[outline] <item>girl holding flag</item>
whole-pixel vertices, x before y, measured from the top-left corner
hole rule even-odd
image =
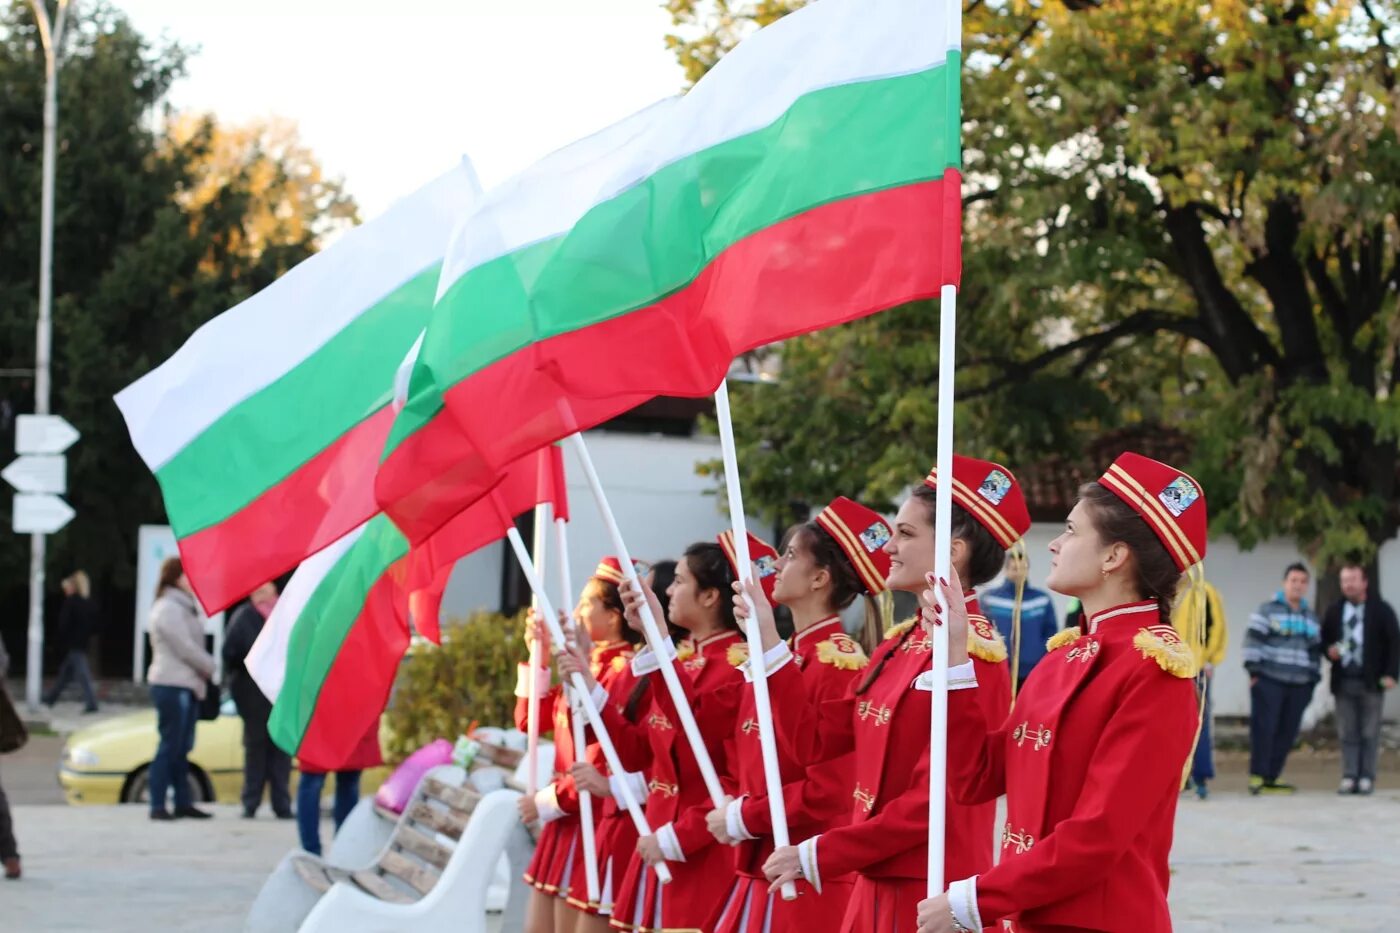
[[[779,641],[769,600],[756,600],[772,691],[784,690],[798,698],[775,708],[797,718],[777,724],[780,768],[785,783],[798,783],[806,766],[816,757],[817,711],[825,702],[839,701],[854,689],[869,661],[863,648],[845,633],[840,613],[862,595],[867,598],[867,629],[879,633],[881,616],[874,598],[884,591],[890,561],[883,548],[893,535],[889,525],[876,513],[848,499],[838,497],[814,519],[789,531],[784,552],[777,561],[770,602],[789,607],[796,631],[788,642]],[[846,910],[852,886],[851,878],[832,878],[819,896],[806,881],[798,884],[800,896],[790,903],[772,893],[761,869],[774,848],[753,688],[745,688],[735,738],[738,780],[742,797],[710,813],[707,823],[718,841],[737,846],[735,864],[737,876],[715,919],[706,929],[719,933],[834,929]],[[849,823],[850,811],[844,799],[826,807],[795,799],[785,804],[789,830],[799,837]],[[821,765],[851,783],[852,763],[848,756]],[[735,611],[745,615],[744,600],[738,598]]]
[[[544,825],[524,880],[535,888],[527,912],[527,933],[571,933],[579,915],[566,903],[575,880],[581,883],[584,872],[578,789],[570,770],[576,760],[600,759],[601,753],[595,742],[582,755],[573,745],[569,706],[561,685],[549,688],[549,669],[543,666],[531,672],[528,664],[521,664],[517,688],[516,725],[523,730],[527,728],[529,676],[539,678],[540,721],[552,721],[555,750],[555,779],[532,797],[521,797],[519,804],[523,821]],[[605,688],[627,670],[639,638],[624,622],[623,607],[618,588],[623,576],[616,558],[608,557],[599,564],[581,594],[573,615],[581,627],[580,638],[587,638],[590,673]],[[527,645],[539,639],[542,657],[549,657],[548,631],[532,615],[527,626]]]
[[[1193,652],[1172,627],[1172,605],[1182,574],[1196,570],[1206,550],[1207,508],[1200,485],[1186,473],[1138,454],[1124,452],[1098,481],[1084,486],[1062,534],[1051,543],[1050,589],[1082,600],[1085,620],[1057,635],[1018,700],[1014,715],[998,728],[976,700],[981,686],[949,696],[949,786],[961,800],[990,801],[1006,793],[1007,821],[999,864],[969,873],[949,864],[947,892],[919,904],[919,933],[953,933],[995,924],[1020,933],[1079,930],[1170,933],[1168,858],[1182,773],[1198,726]],[[949,635],[950,681],[965,658],[969,626],[967,611],[950,602]]]
[[[679,724],[669,693],[658,682],[652,686],[650,704],[635,725],[606,696],[603,688],[590,684],[625,768],[649,774],[646,814],[655,834],[638,840],[634,854],[615,881],[617,900],[610,922],[611,928],[646,933],[680,930],[702,930],[732,875],[732,853],[715,843],[705,828],[705,813],[711,808],[706,784]],[[719,544],[702,542],[691,545],[677,565],[675,578],[669,589],[669,622],[689,632],[676,653],[677,671],[690,699],[704,742],[726,790],[732,790],[726,767],[743,676],[735,665],[745,659],[730,596],[735,575]],[[640,593],[625,582],[621,589],[628,623],[640,632],[642,600],[647,599],[667,644],[668,627],[654,593]],[[636,656],[631,667],[637,677],[651,680],[660,665],[649,647]],[[560,668],[567,676],[575,672],[591,677],[579,654],[560,655]],[[652,866],[665,860],[674,880],[661,887]]]
[[[926,892],[932,640],[928,623],[918,617],[891,629],[856,688],[838,704],[827,703],[820,721],[820,760],[827,761],[854,752],[854,783],[832,788],[832,770],[814,762],[802,792],[812,799],[835,800],[846,794],[852,822],[775,851],[763,868],[773,886],[803,878],[820,893],[828,880],[855,874],[855,884],[841,930],[853,933],[914,933],[917,905]],[[1010,682],[1005,646],[994,626],[979,614],[971,587],[992,580],[1002,568],[1006,553],[1029,529],[1030,521],[1021,489],[1009,469],[994,463],[955,455],[953,469],[952,562],[968,585],[969,648],[978,681],[988,689],[973,698],[981,701],[979,722],[1000,724],[1010,704]],[[923,595],[934,566],[934,492],[941,479],[934,470],[901,507],[885,551],[890,561],[889,588]],[[947,811],[946,850],[951,877],[963,877],[992,867],[995,799],[970,807],[950,802]],[[775,691],[775,705],[791,701],[785,691]],[[970,676],[966,683],[950,683],[951,690],[974,685]],[[961,747],[950,743],[950,759]]]

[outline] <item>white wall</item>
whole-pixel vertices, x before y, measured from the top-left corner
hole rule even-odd
[[[636,559],[651,561],[677,557],[694,541],[711,540],[729,526],[712,478],[696,475],[695,464],[720,458],[718,439],[709,437],[689,438],[592,431],[584,437],[629,550]],[[600,514],[571,448],[565,447],[565,469],[571,516],[568,528],[570,571],[575,590],[579,590],[601,558],[614,553]],[[493,546],[458,563],[444,598],[443,612],[445,619],[480,609],[498,609],[505,545]],[[559,599],[553,535],[547,553],[546,581],[553,599]],[[772,529],[750,517],[750,530],[764,539],[771,539]],[[577,596],[575,591],[565,604],[571,609]]]
[[[1243,643],[1249,616],[1259,605],[1279,590],[1284,567],[1300,558],[1297,548],[1288,541],[1265,541],[1250,551],[1244,551],[1230,538],[1216,538],[1209,542],[1205,565],[1206,577],[1221,593],[1229,630],[1229,651],[1214,680],[1214,709],[1217,715],[1244,716],[1249,713],[1249,690],[1247,676],[1242,665]],[[1044,579],[1049,566],[1048,544],[1062,530],[1060,525],[1037,522],[1026,538],[1031,561],[1031,584],[1045,590]],[[1382,549],[1379,572],[1382,596],[1386,581],[1391,581],[1393,592],[1400,596],[1400,544],[1392,540]],[[1309,724],[1332,706],[1325,678],[1318,689],[1306,720]],[[1059,594],[1051,594],[1062,626],[1067,599]],[[1391,690],[1386,713],[1400,716],[1400,699]],[[1311,592],[1308,601],[1315,601]]]

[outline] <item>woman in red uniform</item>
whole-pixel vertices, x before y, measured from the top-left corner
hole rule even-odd
[[[716,844],[704,825],[710,806],[709,794],[658,670],[659,660],[646,648],[633,661],[633,673],[651,681],[651,705],[635,727],[596,688],[594,693],[625,768],[649,774],[646,814],[654,835],[641,838],[617,885],[617,902],[610,921],[612,928],[653,933],[701,932],[732,875],[732,852]],[[677,651],[678,669],[707,748],[727,792],[733,792],[725,766],[743,677],[735,664],[744,661],[731,596],[734,575],[719,544],[704,542],[691,545],[678,563],[670,591],[670,622],[690,633]],[[664,638],[668,633],[654,594],[641,594],[624,583],[622,591],[629,624],[639,629],[642,600],[648,597]],[[674,879],[670,885],[659,886],[653,867],[664,860]],[[578,656],[561,657],[561,670],[583,672]]]
[[[765,875],[776,884],[803,877],[821,891],[824,880],[857,872],[855,887],[841,929],[858,933],[914,933],[917,905],[926,892],[929,731],[931,711],[931,635],[926,623],[914,619],[891,630],[841,715],[823,715],[821,758],[828,759],[854,750],[854,784],[844,790],[853,806],[852,822],[776,851],[765,867]],[[1005,553],[1029,528],[1030,520],[1021,491],[1009,469],[992,462],[954,457],[951,561],[971,587],[992,580],[1004,564]],[[935,470],[900,508],[886,552],[892,563],[887,583],[892,589],[923,594],[934,565]],[[949,802],[945,846],[950,870],[971,874],[991,867],[995,818],[994,803],[966,807]],[[968,591],[969,614],[979,618],[970,636],[978,678],[989,689],[978,698],[987,705],[979,721],[1001,723],[1010,705],[1010,681],[1005,646],[993,626],[978,614],[974,595]],[[827,768],[809,768],[809,782],[828,780]]]
[[[796,631],[787,644],[779,640],[767,601],[756,603],[765,649],[765,665],[779,681],[800,675],[798,689],[808,702],[784,704],[784,712],[798,714],[794,721],[783,723],[778,743],[779,770],[784,784],[796,783],[817,754],[815,716],[804,722],[806,711],[845,697],[855,686],[869,660],[860,646],[844,632],[840,612],[861,596],[872,597],[884,591],[890,561],[882,549],[892,536],[890,526],[876,513],[846,498],[837,498],[814,519],[790,531],[785,551],[777,561],[771,600],[790,609]],[[851,893],[854,878],[828,878],[820,895],[801,881],[797,900],[785,901],[771,891],[761,869],[773,850],[772,829],[753,689],[745,687],[735,739],[737,776],[742,797],[708,814],[709,829],[719,842],[736,846],[736,878],[718,914],[707,928],[717,933],[765,933],[800,929],[812,933],[837,929]],[[794,799],[795,806],[784,805],[790,834],[799,839],[849,822],[850,809],[804,807]],[[852,762],[845,758],[822,764],[825,769],[841,769],[849,782]],[[877,607],[873,612],[874,631],[880,630]]]
[[[622,804],[619,785],[624,779],[629,783],[635,799],[642,803],[648,795],[647,780],[643,771],[627,772],[621,776],[610,775],[601,754],[592,754],[595,744],[590,742],[590,755],[574,764],[571,772],[579,788],[592,793],[599,802],[600,814],[595,838],[600,889],[599,903],[591,904],[588,897],[585,871],[581,857],[576,859],[568,904],[583,914],[578,920],[574,933],[608,933],[617,887],[635,849],[638,834],[630,815]],[[629,665],[606,687],[606,703],[634,726],[650,707],[650,678],[637,679]],[[645,583],[658,598],[661,611],[658,618],[667,618],[669,599],[666,593],[674,579],[676,561],[666,560],[653,563]]]
[[[555,779],[532,797],[522,797],[519,804],[523,821],[543,823],[536,850],[523,879],[535,888],[527,912],[526,930],[530,933],[572,933],[578,914],[567,906],[574,871],[583,872],[578,790],[569,770],[579,756],[573,745],[569,705],[559,685],[549,689],[549,668],[540,666],[533,674],[539,679],[540,719],[552,722],[555,751]],[[582,591],[574,616],[588,636],[590,671],[605,687],[627,670],[637,637],[625,623],[618,585],[622,577],[616,558],[604,558]],[[516,724],[519,729],[527,729],[529,665],[523,664],[517,686]],[[549,645],[547,633],[532,617],[527,632],[527,642],[539,637],[542,656],[547,656]],[[599,754],[595,745],[590,753]]]
[[[1085,621],[1055,637],[1018,698],[1014,715],[988,734],[972,689],[950,696],[949,781],[965,800],[990,800],[1005,792],[1008,812],[999,865],[975,873],[951,871],[948,891],[919,905],[920,932],[945,933],[996,924],[1021,933],[1087,931],[1169,933],[1168,860],[1179,788],[1197,726],[1193,655],[1171,626],[1171,609],[1181,575],[1199,564],[1206,550],[1207,508],[1200,485],[1186,473],[1140,455],[1125,452],[1096,483],[1086,484],[1063,532],[1049,547],[1053,557],[1047,583],[1055,591],[1081,599]],[[964,658],[962,613],[952,612],[950,622],[950,666]]]

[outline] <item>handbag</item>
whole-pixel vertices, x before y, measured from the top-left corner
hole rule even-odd
[[[29,736],[27,729],[7,691],[0,684],[0,753],[7,753],[17,751],[27,743]]]
[[[222,695],[220,685],[210,679],[206,682],[206,692],[204,697],[200,702],[198,713],[198,719],[202,721],[211,721],[219,719],[222,702]]]

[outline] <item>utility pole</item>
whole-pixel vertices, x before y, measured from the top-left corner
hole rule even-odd
[[[45,91],[43,111],[43,134],[39,295],[35,373],[35,412],[39,415],[50,414],[50,394],[52,323],[52,277],[57,104],[58,56],[70,0],[58,0],[56,16],[51,24],[44,0],[30,0],[37,22],[45,58]],[[42,679],[46,538],[41,532],[32,535],[27,663],[26,702],[31,711],[39,706]]]

